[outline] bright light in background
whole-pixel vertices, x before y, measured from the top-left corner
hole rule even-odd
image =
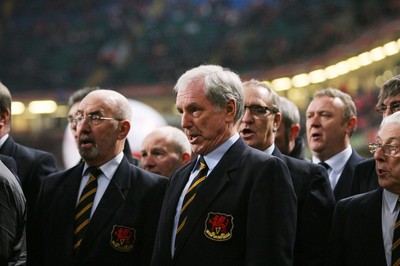
[[[282,78],[276,79],[271,82],[273,88],[277,91],[287,90],[291,88],[292,87],[291,80],[290,78],[286,77]]]
[[[390,42],[384,45],[383,48],[385,52],[386,55],[388,56],[396,54],[399,52],[399,48],[398,44],[395,41],[391,41],[393,42]]]
[[[358,57],[352,57],[346,60],[346,61],[348,64],[348,66],[351,71],[359,69],[361,65],[360,64],[360,59],[359,61]]]
[[[371,64],[372,62],[371,57],[370,59],[370,54],[369,52],[365,52],[359,55],[358,56],[359,61],[361,66],[365,66]]]
[[[327,79],[333,79],[339,76],[344,75],[363,66],[367,66],[375,61],[379,61],[383,59],[387,56],[391,56],[400,52],[400,39],[396,40],[385,44],[385,45],[377,47],[371,50],[349,58],[345,60],[329,66],[323,69],[318,69],[310,72],[295,75],[291,78],[287,77],[277,78],[271,82],[273,88],[277,91],[281,91],[288,90],[292,88],[296,88],[305,87],[311,84],[323,83]],[[268,81],[264,81],[262,82],[268,83]]]
[[[47,114],[54,113],[57,109],[57,104],[55,101],[49,100],[45,100],[41,101],[34,101],[30,102],[28,108],[31,113],[36,114]]]
[[[309,73],[309,75],[311,83],[320,83],[325,81],[326,80],[325,71],[321,69],[320,69],[313,71]]]
[[[379,47],[375,48],[370,51],[371,59],[375,61],[379,61],[385,58],[386,56],[383,48],[382,47]]]
[[[22,114],[25,110],[25,106],[22,102],[16,101],[15,102],[13,101],[11,105],[11,114],[13,115],[17,115]]]
[[[294,87],[304,87],[309,85],[310,84],[309,75],[304,73],[302,74],[297,75],[292,78],[292,83]]]
[[[336,65],[333,65],[326,67],[324,70],[326,74],[326,76],[328,79],[332,79],[337,77],[338,75],[339,77],[339,71],[338,73],[337,67]]]

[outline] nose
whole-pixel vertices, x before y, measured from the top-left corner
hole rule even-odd
[[[382,161],[386,159],[386,155],[384,153],[382,148],[380,147],[375,150],[377,151],[375,151],[373,156],[375,160],[380,161]]]
[[[383,112],[382,116],[383,114],[383,118],[384,118],[393,114],[392,110],[390,109],[392,108],[388,108]]]
[[[241,119],[242,122],[245,123],[252,123],[254,120],[253,114],[251,112],[249,108],[245,108],[244,111],[243,115]]]
[[[184,128],[190,128],[192,124],[192,120],[190,115],[184,112],[183,114],[182,112],[181,119],[181,127]]]
[[[147,170],[153,168],[155,164],[154,165],[154,160],[153,160],[151,155],[147,155],[146,157],[142,157],[141,160],[141,164],[143,168]]]

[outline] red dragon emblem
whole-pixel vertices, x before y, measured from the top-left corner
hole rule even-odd
[[[221,213],[214,213],[210,212],[207,217],[205,225],[205,230],[204,232],[206,236],[207,237],[212,240],[220,241],[224,241],[230,239],[232,235],[232,231],[234,226],[233,223],[233,219],[232,215],[229,215]]]
[[[123,226],[115,225],[114,224],[113,229],[111,234],[111,238],[110,242],[111,246],[119,251],[128,252],[132,250],[135,239],[135,229]]]

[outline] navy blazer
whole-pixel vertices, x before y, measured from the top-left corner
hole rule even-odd
[[[167,179],[134,166],[124,157],[96,209],[92,217],[84,239],[77,253],[73,255],[73,239],[74,215],[83,168],[83,163],[64,171],[49,176],[44,181],[39,195],[35,220],[35,232],[34,237],[35,249],[28,256],[28,262],[32,265],[50,266],[63,265],[149,265],[153,248],[160,210],[167,183]]]
[[[171,257],[171,240],[177,204],[183,189],[196,162],[195,160],[177,171],[170,180],[161,212],[152,262],[153,266],[173,265],[292,265],[292,257],[295,238],[296,220],[296,197],[287,167],[280,159],[266,154],[250,147],[245,144],[242,139],[238,139],[228,150],[202,184],[190,206],[185,230],[181,232],[184,245],[176,248],[174,258]]]
[[[303,160],[290,157],[282,154],[276,146],[272,154],[276,156],[284,161],[289,169],[296,194],[298,203],[297,225],[296,240],[294,250],[294,261],[293,265],[298,266],[302,265],[306,266],[319,265],[323,265],[326,258],[326,252],[335,202],[334,196],[332,191],[327,173],[325,168],[319,165]]]
[[[363,161],[362,161],[356,165],[353,177],[352,191],[352,195],[354,195],[370,191],[379,188],[378,177],[376,172],[375,163],[375,159],[373,158],[369,158]]]
[[[329,245],[328,266],[347,266],[362,265],[387,266],[383,244],[382,225],[382,201],[383,189],[379,188],[375,190],[339,201],[335,208]]]
[[[15,142],[13,138],[10,135],[0,148],[0,154],[2,154],[11,157],[15,160],[17,168],[17,176],[19,180],[26,199],[27,209],[27,225],[26,229],[27,239],[27,249],[29,254],[30,246],[36,244],[29,240],[32,231],[31,226],[33,211],[42,180],[48,175],[57,171],[56,161],[54,156],[50,153],[24,146]]]
[[[38,193],[42,179],[43,179],[48,175],[57,171],[56,161],[54,156],[50,153],[43,151],[24,146],[15,142],[13,138],[10,135],[0,149],[0,154],[6,155],[11,157],[15,160],[17,167],[17,175],[19,179],[27,201],[28,209],[32,209],[35,203],[36,197]]]
[[[361,156],[353,149],[350,157],[346,163],[333,192],[335,197],[336,201],[340,201],[338,200],[348,197],[352,195],[351,191],[352,189],[353,178],[354,170],[357,164],[362,161],[366,159],[365,158]]]

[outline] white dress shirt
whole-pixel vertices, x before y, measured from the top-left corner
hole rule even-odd
[[[327,171],[329,178],[332,190],[334,190],[342,173],[345,166],[345,165],[351,156],[352,152],[352,148],[350,144],[347,148],[333,156],[324,162],[329,165],[330,168]],[[321,160],[314,156],[312,158],[312,162],[316,164],[317,164],[322,161]]]
[[[390,192],[384,189],[382,199],[382,230],[384,246],[386,260],[388,266],[392,266],[391,261],[393,237],[394,228],[399,211],[399,206],[397,206],[397,200],[399,195]]]
[[[106,163],[100,166],[102,173],[97,177],[98,185],[93,204],[90,216],[91,218],[96,209],[103,195],[116,171],[124,156],[122,152],[121,153]],[[89,174],[86,170],[90,167],[85,163],[83,171],[83,177],[82,177],[79,191],[77,199],[77,204],[79,200],[82,192],[89,178]]]

